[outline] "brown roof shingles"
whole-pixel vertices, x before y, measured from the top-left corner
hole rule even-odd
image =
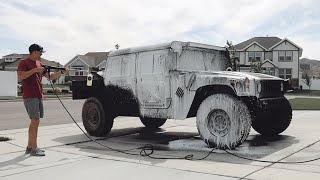
[[[21,61],[21,60],[25,59],[29,57],[29,54],[21,54],[22,56],[23,57],[11,63],[6,63],[5,66],[7,68],[13,69],[17,68],[19,64]],[[50,61],[46,59],[42,58],[41,57],[41,61],[43,65],[56,66],[61,67],[63,66],[59,63],[54,61]]]
[[[240,44],[235,45],[235,47],[237,50],[241,50],[245,48],[252,43],[255,42],[262,46],[266,49],[268,50],[270,48],[282,40],[283,39],[281,39],[277,37],[256,37],[252,38],[243,42],[239,43]]]

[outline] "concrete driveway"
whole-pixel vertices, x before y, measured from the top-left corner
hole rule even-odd
[[[204,160],[182,160],[186,156],[192,154],[195,159],[205,157],[212,149],[208,148],[198,135],[194,119],[189,119],[185,121],[168,120],[166,124],[155,132],[149,131],[143,126],[138,118],[121,118],[115,120],[114,127],[108,136],[97,139],[97,142],[102,143],[106,146],[135,155],[129,155],[112,150],[90,141],[82,133],[75,124],[69,124],[46,126],[40,128],[39,140],[39,146],[46,149],[46,157],[31,157],[24,154],[27,137],[27,129],[19,129],[0,131],[0,136],[8,136],[14,140],[0,143],[0,179],[28,179],[32,178],[41,179],[140,179],[182,179],[186,180],[193,179],[291,179],[320,179],[320,160],[306,163],[294,164],[265,163],[242,159],[229,154],[221,150],[215,150]],[[228,151],[237,155],[253,159],[278,162],[292,162],[320,158],[320,133],[318,129],[320,125],[320,111],[294,111],[292,124],[282,135],[272,138],[264,138],[252,130],[248,139],[237,150]],[[181,159],[156,159],[140,156],[140,150],[146,144],[153,144],[155,152],[150,156],[161,158],[183,158]]]

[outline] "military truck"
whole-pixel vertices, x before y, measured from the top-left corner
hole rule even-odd
[[[266,136],[272,136],[277,135],[287,129],[291,121],[292,115],[292,110],[288,101],[284,96],[286,89],[286,81],[280,78],[263,74],[227,71],[232,69],[228,50],[224,47],[188,42],[173,41],[173,42],[149,46],[123,49],[111,51],[106,58],[106,66],[104,71],[89,74],[87,81],[72,81],[72,87],[73,99],[86,99],[82,111],[82,118],[85,129],[91,136],[103,136],[109,133],[112,128],[114,120],[117,116],[130,116],[139,117],[144,126],[151,129],[159,128],[169,119],[182,120],[195,117],[198,131],[201,137],[208,146],[223,149],[233,149],[245,141],[249,134],[251,127],[259,133]]]

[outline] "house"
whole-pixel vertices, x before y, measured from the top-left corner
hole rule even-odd
[[[86,77],[91,70],[104,70],[104,69],[106,65],[106,60],[108,53],[109,52],[88,52],[87,54],[83,55],[77,55],[73,58],[67,63],[66,63],[64,67],[71,69],[71,71],[69,71],[70,80],[81,80],[86,79]]]
[[[0,70],[13,71],[11,70],[15,71],[16,69],[11,66],[8,69],[8,65],[9,65],[22,58],[26,58],[30,55],[28,54],[18,54],[14,53],[12,54],[11,54],[4,56],[3,57],[0,61]]]
[[[14,53],[5,56],[4,55],[0,62],[0,70],[5,71],[17,71],[19,63],[22,62],[20,61],[29,57],[29,54],[19,54]],[[63,66],[59,63],[54,61],[50,61],[41,57],[41,61],[43,65],[52,66],[61,67]],[[66,81],[64,81],[64,76],[63,76],[57,80],[57,82],[62,84]],[[42,82],[44,84],[49,84],[49,80],[48,82],[45,77],[44,79],[43,77]]]
[[[275,37],[255,37],[235,45],[235,57],[239,58],[240,62],[240,71],[251,71],[251,67],[250,67],[252,63],[261,62],[262,73],[271,75],[286,79],[291,79],[292,86],[299,87],[299,58],[301,57],[303,49],[293,42],[286,38],[282,39]]]

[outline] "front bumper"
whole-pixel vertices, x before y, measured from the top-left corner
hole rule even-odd
[[[286,98],[282,96],[283,97],[268,98],[264,98],[258,99],[258,107],[262,109],[262,110],[273,109],[281,109],[283,104],[288,100]]]

